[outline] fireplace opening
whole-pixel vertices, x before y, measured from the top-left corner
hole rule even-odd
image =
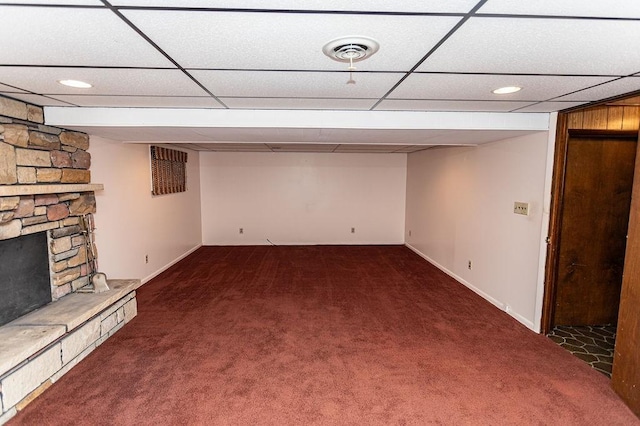
[[[47,241],[46,232],[42,232],[0,241],[0,326],[5,324],[52,301],[51,291]]]

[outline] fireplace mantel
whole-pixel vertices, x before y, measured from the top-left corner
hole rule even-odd
[[[80,192],[99,191],[104,189],[103,184],[37,184],[35,185],[0,185],[0,196],[38,195],[39,194],[52,194],[67,193]]]

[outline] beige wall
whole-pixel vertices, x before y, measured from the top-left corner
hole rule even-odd
[[[91,137],[92,170],[92,182],[104,184],[105,190],[97,192],[96,237],[99,253],[99,268],[110,278],[139,278],[145,281],[201,245],[199,158],[197,152],[188,151],[187,176],[187,192],[158,196],[151,196],[149,144],[126,144],[97,137]],[[145,264],[145,257],[148,253],[149,263]]]
[[[226,153],[203,152],[200,156],[202,195],[203,243],[209,245],[268,244],[267,238],[275,244],[403,244],[406,173],[406,154]],[[357,228],[355,234],[350,233],[351,227]],[[238,234],[241,226],[245,234]]]
[[[453,276],[532,329],[537,329],[535,316],[543,221],[548,220],[544,212],[548,133],[542,132],[526,136],[469,147],[436,148],[408,155],[406,226],[406,239],[408,244],[422,255]],[[513,201],[530,202],[530,216],[521,216],[513,213]],[[469,259],[472,263],[472,269],[468,270]]]

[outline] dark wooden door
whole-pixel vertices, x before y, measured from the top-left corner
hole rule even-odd
[[[564,193],[561,222],[554,320],[554,325],[594,325],[615,324],[617,320],[623,271],[637,140],[633,138],[577,137],[571,136],[568,143]]]
[[[618,324],[612,376],[612,385],[614,389],[637,415],[640,416],[640,289],[640,155],[636,160],[636,169],[628,232],[628,236]]]

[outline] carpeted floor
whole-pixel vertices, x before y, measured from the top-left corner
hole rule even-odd
[[[612,392],[607,378],[542,335],[535,334],[402,246],[343,246],[263,247],[204,247],[139,289],[139,316],[11,420],[10,425],[188,425],[427,424],[477,425],[489,424],[632,425],[640,422]]]

